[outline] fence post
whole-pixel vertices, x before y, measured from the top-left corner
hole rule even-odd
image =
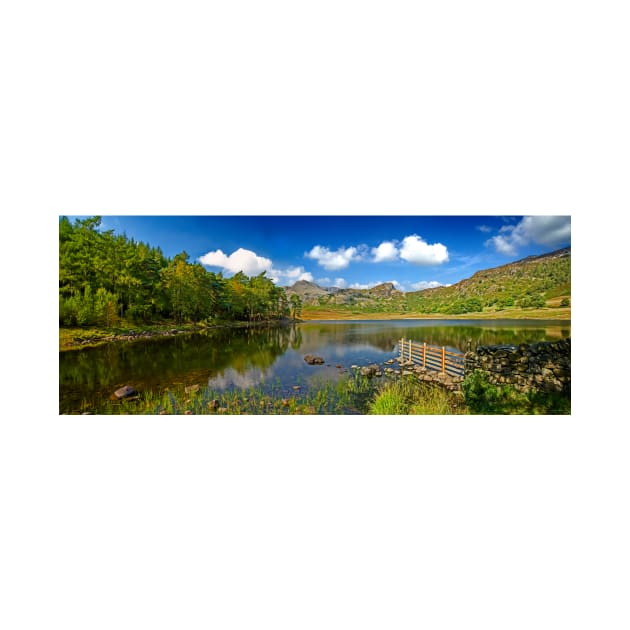
[[[427,345],[425,341],[423,344],[423,360],[422,367],[425,368],[426,366],[426,359]]]
[[[446,347],[442,346],[442,373],[445,373],[445,348]]]
[[[409,342],[408,351],[408,359],[411,363],[412,359],[412,342],[410,338]]]

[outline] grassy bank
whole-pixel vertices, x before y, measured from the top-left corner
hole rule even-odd
[[[357,370],[346,378],[333,383],[324,381],[315,386],[283,386],[278,382],[269,388],[256,387],[243,390],[219,391],[199,385],[174,387],[159,391],[144,391],[120,400],[104,400],[95,405],[85,402],[77,412],[104,415],[327,415],[373,414],[378,415],[504,415],[571,414],[570,395],[538,392],[521,393],[509,386],[492,386],[478,372],[466,378],[461,392],[451,392],[434,383],[422,382],[412,375],[390,380],[363,377]]]
[[[315,387],[299,386],[285,387],[278,382],[269,388],[255,387],[241,390],[219,391],[199,385],[169,388],[162,391],[145,391],[120,400],[105,400],[95,405],[84,402],[81,412],[102,415],[118,414],[149,415],[258,415],[267,414],[286,415],[294,414],[317,415],[333,414],[342,415],[363,414],[373,397],[378,384],[375,379],[370,380],[357,372],[347,378],[334,383],[324,382]]]
[[[468,409],[464,403],[462,397],[450,392],[438,385],[419,382],[414,376],[406,376],[387,384],[375,397],[368,409],[368,413],[380,415],[456,415],[469,413]]]
[[[253,322],[218,321],[211,323],[194,323],[177,324],[170,322],[147,325],[127,323],[123,323],[115,327],[59,327],[59,351],[69,351],[99,346],[116,341],[134,341],[153,337],[193,332],[197,331],[224,328],[244,328],[264,326],[282,326],[295,323],[299,320],[264,320]]]
[[[487,415],[550,415],[571,413],[571,396],[553,392],[536,392],[522,393],[509,386],[496,386],[489,384],[483,374],[476,372],[466,377],[461,392],[450,392],[437,385],[419,381],[414,376],[408,376],[389,383],[377,393],[369,406],[368,413],[387,415],[411,415],[415,414],[436,415],[480,414]]]
[[[303,307],[301,317],[304,321],[331,320],[366,320],[425,319],[462,320],[497,320],[501,319],[564,320],[571,320],[571,307],[545,308],[522,308],[506,309],[501,311],[493,310],[455,315],[451,314],[431,313],[432,314],[401,311],[397,312],[375,312],[317,307]]]

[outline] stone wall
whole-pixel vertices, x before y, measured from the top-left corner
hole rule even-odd
[[[478,346],[475,352],[467,352],[464,360],[465,374],[470,374],[473,370],[478,369],[486,373],[490,383],[497,385],[508,384],[523,392],[532,391],[552,391],[570,394],[571,372],[570,368],[571,340],[570,338],[552,342],[541,342],[517,345]]]

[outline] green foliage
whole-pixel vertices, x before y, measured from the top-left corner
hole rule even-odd
[[[560,305],[562,307],[566,307],[570,306],[570,299],[565,297],[561,300]]]
[[[471,277],[452,285],[404,293],[395,292],[385,297],[370,291],[347,291],[331,295],[321,296],[305,300],[305,305],[311,310],[323,309],[341,314],[351,312],[356,314],[387,313],[456,314],[479,313],[489,308],[493,312],[515,307],[522,308],[545,308],[545,299],[569,295],[571,287],[571,255],[560,255],[526,259],[498,267],[477,272]]]
[[[301,311],[301,303],[294,303],[290,306],[284,289],[278,287],[263,273],[250,279],[241,272],[229,279],[205,270],[201,264],[189,262],[187,252],[182,252],[170,260],[163,256],[161,250],[110,231],[100,231],[101,217],[78,219],[72,224],[65,216],[59,220],[59,323],[64,326],[82,326],[95,325],[111,327],[121,318],[140,324],[147,324],[166,319],[174,319],[178,324],[212,320],[255,321],[280,319]]]
[[[541,308],[545,306],[545,300],[543,296],[539,294],[528,294],[519,300],[519,305],[526,308],[531,307]]]
[[[462,384],[462,389],[467,406],[474,412],[479,413],[490,413],[501,397],[499,389],[495,386],[489,383],[486,374],[480,370],[475,370],[471,373],[467,374]]]
[[[519,392],[509,385],[496,386],[489,383],[486,374],[482,371],[476,370],[466,376],[462,385],[466,404],[472,413],[487,414],[571,414],[571,396],[553,392],[538,392],[534,391],[527,393]]]
[[[407,376],[393,381],[383,388],[376,396],[370,405],[368,413],[379,415],[448,415],[461,413],[462,409],[452,394],[439,386],[420,382],[412,376]]]

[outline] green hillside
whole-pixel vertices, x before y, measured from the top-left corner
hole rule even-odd
[[[571,273],[571,252],[570,247],[543,255],[530,257],[498,267],[477,272],[472,276],[451,286],[406,293],[396,291],[392,285],[381,285],[367,290],[345,289],[327,289],[303,282],[287,289],[288,294],[295,293],[300,295],[304,305],[303,316],[309,318],[350,314],[355,315],[384,313],[401,314],[422,314],[459,315],[467,313],[501,317],[505,313],[513,310],[532,312],[547,309],[565,309],[570,317]]]

